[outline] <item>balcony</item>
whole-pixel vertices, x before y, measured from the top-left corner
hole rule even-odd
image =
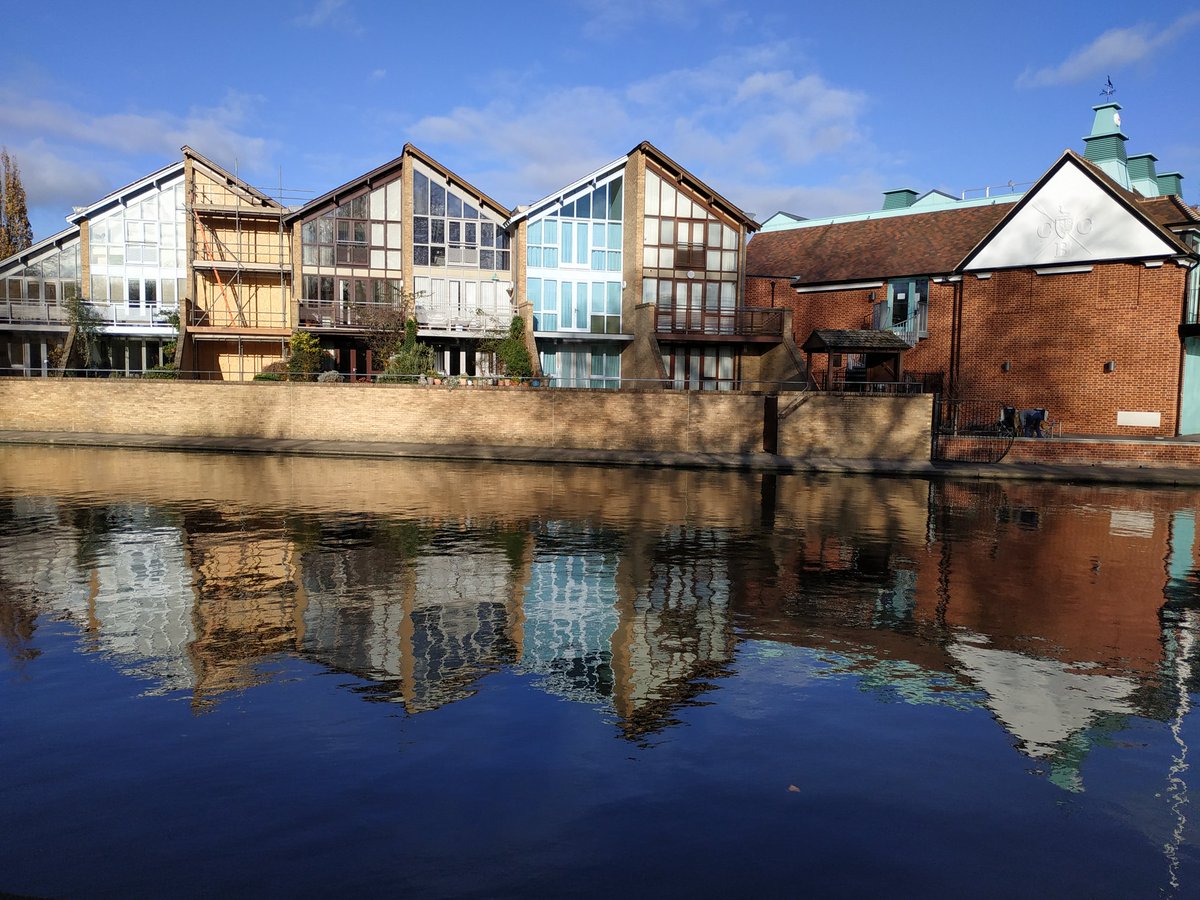
[[[124,303],[90,302],[85,304],[99,317],[101,328],[169,328],[163,320],[163,315],[175,311],[175,306],[146,305],[131,307]],[[0,301],[0,325],[26,326],[47,325],[67,327],[70,323],[69,311],[65,302],[41,300]]]
[[[876,302],[873,307],[871,328],[889,331],[904,339],[910,346],[915,346],[920,340],[928,337],[928,310],[926,301],[921,299],[912,315],[899,322],[893,322],[892,307],[888,301]]]
[[[239,310],[235,304],[223,302],[209,307],[199,304],[190,306],[189,327],[220,330],[229,329],[272,329],[279,330],[288,328],[285,314],[278,310],[261,310],[250,307]]]
[[[380,312],[399,309],[400,305],[388,303],[358,302],[303,299],[299,301],[299,327],[309,329],[364,330],[370,327]]]
[[[656,332],[660,335],[675,335],[688,338],[719,339],[723,338],[758,341],[782,341],[784,322],[784,310],[744,307],[711,310],[698,308],[684,309],[658,307],[656,314]]]

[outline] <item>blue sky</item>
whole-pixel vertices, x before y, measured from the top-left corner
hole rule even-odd
[[[113,3],[8,4],[4,31],[26,37],[8,44],[0,85],[0,142],[19,158],[38,239],[61,229],[70,210],[175,159],[183,142],[275,193],[280,180],[294,204],[394,158],[409,140],[506,205],[530,202],[648,140],[762,221],[779,208],[810,217],[878,208],[883,190],[900,187],[949,192],[1037,179],[1067,146],[1080,150],[1106,76],[1113,77],[1131,153],[1154,152],[1160,171],[1182,170],[1188,203],[1200,195],[1200,128],[1188,84],[1200,23],[1200,7],[1093,2],[1086,6],[1012,0],[1004,4],[740,2],[725,0],[558,0],[554,3],[459,2],[452,4],[340,0],[183,4]]]

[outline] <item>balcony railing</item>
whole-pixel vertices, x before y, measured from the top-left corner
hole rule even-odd
[[[513,314],[510,307],[493,310],[478,310],[471,311],[446,304],[432,304],[426,299],[418,299],[413,313],[422,332],[438,332],[482,335],[500,332],[508,329]],[[389,303],[312,300],[299,300],[299,324],[302,328],[361,330],[369,328],[378,311],[400,308]]]
[[[257,240],[247,240],[243,234],[243,241],[216,241],[210,238],[207,242],[202,239],[193,242],[192,257],[197,268],[203,268],[206,262],[223,268],[234,267],[281,267],[287,265],[289,260],[287,243],[280,244],[273,232],[256,235]]]
[[[891,305],[886,301],[881,301],[874,304],[872,318],[872,328],[879,330],[887,330],[897,335],[911,345],[915,345],[919,340],[928,337],[928,319],[927,305],[926,301],[920,301],[912,315],[900,323],[891,322]]]
[[[65,303],[42,300],[38,301],[0,301],[0,324],[33,325],[68,325],[71,319]],[[86,305],[99,316],[104,327],[128,326],[166,326],[163,315],[175,311],[175,305],[146,305],[131,307],[126,304],[114,304],[103,302],[91,302]]]
[[[715,310],[696,308],[684,309],[659,307],[656,316],[656,332],[695,335],[727,335],[733,337],[781,337],[783,333],[784,310],[744,307]]]
[[[287,328],[287,318],[282,310],[262,310],[251,308],[240,310],[232,303],[227,306],[223,303],[208,307],[194,304],[190,310],[190,326],[213,328]]]

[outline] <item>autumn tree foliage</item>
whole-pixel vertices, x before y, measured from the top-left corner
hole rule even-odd
[[[26,197],[17,161],[9,155],[6,148],[0,148],[0,259],[6,258],[31,246],[33,242],[32,230],[28,217]]]

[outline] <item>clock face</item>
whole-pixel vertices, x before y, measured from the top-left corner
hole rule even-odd
[[[1121,119],[1119,113],[1120,112],[1114,112],[1113,117],[1113,121],[1115,126],[1120,127],[1121,123]]]

